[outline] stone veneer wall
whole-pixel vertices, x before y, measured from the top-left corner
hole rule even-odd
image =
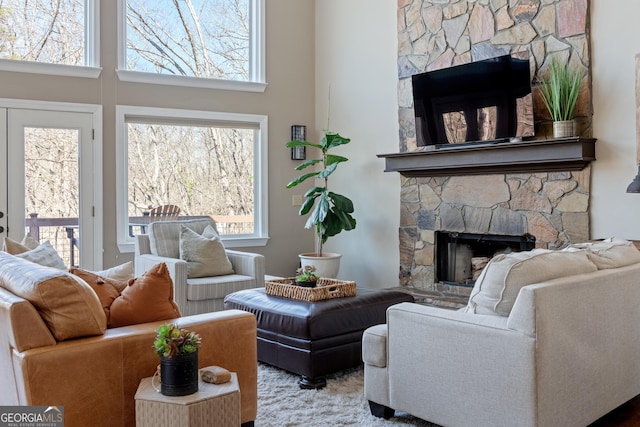
[[[535,82],[537,75],[544,73],[553,57],[574,67],[583,67],[587,74],[582,86],[576,113],[579,134],[591,137],[591,114],[589,40],[588,35],[589,13],[587,0],[398,0],[398,47],[400,152],[420,151],[416,144],[411,78],[414,74],[511,53],[529,52],[534,84],[533,95],[536,139],[551,138],[551,124],[549,116],[540,100]],[[497,234],[518,235],[529,233],[536,237],[536,247],[558,248],[569,242],[583,241],[589,238],[589,196],[591,167],[578,172],[565,172],[424,178],[402,178],[400,240],[400,283],[429,290],[439,287],[434,282],[434,236],[436,230]]]

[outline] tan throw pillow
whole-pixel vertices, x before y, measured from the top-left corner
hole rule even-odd
[[[575,248],[580,248],[585,249],[590,260],[596,265],[599,270],[626,266],[640,262],[640,252],[631,241],[611,238],[601,241],[575,244],[570,247]]]
[[[492,258],[476,281],[470,297],[466,312],[482,314],[496,314],[508,317],[521,288],[527,285],[539,283],[557,278],[592,272],[597,270],[596,266],[589,260],[585,251],[554,251],[543,249],[535,249],[531,251],[516,252],[508,254],[498,255]]]
[[[234,273],[233,267],[227,256],[223,245],[218,234],[211,226],[207,226],[201,235],[183,225],[180,234],[180,258],[187,262],[187,278],[209,277],[232,274]]]
[[[59,341],[85,336],[98,335],[103,334],[106,328],[106,317],[97,296],[90,286],[82,280],[68,273],[52,268],[41,266],[4,252],[0,252],[0,286],[32,303],[44,321],[54,337]]]
[[[14,255],[28,251],[34,249],[39,245],[38,241],[33,238],[30,234],[26,234],[20,243],[6,236],[4,239],[3,251],[7,252]]]
[[[119,297],[114,300],[110,308],[109,327],[117,327],[155,321],[173,319],[181,316],[178,306],[174,303],[173,284],[166,263],[161,263],[152,267],[139,278],[131,279]]]
[[[119,297],[122,290],[127,286],[127,282],[119,282],[108,278],[102,277],[92,272],[78,268],[73,267],[68,271],[72,274],[81,278],[94,290],[100,301],[107,320],[107,327],[110,327],[110,308],[114,300]]]
[[[48,240],[39,245],[34,249],[21,253],[15,255],[15,256],[32,262],[44,266],[55,268],[61,270],[66,270],[67,268],[64,262],[60,256],[50,243]]]

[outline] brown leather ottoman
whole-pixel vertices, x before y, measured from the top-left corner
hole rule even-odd
[[[257,318],[258,352],[258,360],[303,376],[299,385],[304,388],[323,388],[326,384],[325,375],[360,365],[362,361],[361,350],[361,341],[364,330],[371,326],[386,322],[386,311],[389,306],[402,302],[414,302],[413,296],[400,291],[380,290],[357,288],[357,296],[331,299],[315,302],[309,302],[267,295],[264,288],[256,288],[228,294],[224,301],[225,309],[239,309],[253,313]]]

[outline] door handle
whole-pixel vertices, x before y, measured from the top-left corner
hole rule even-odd
[[[3,218],[4,216],[4,212],[0,211],[0,218]]]
[[[6,229],[2,226],[0,226],[0,233],[3,233],[5,230]]]

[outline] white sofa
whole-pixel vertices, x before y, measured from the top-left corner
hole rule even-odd
[[[387,324],[375,326],[365,331],[363,338],[363,359],[365,363],[365,396],[370,402],[372,414],[388,418],[398,410],[444,426],[505,427],[531,426],[546,427],[586,426],[640,393],[640,252],[627,242],[605,242],[589,248],[581,248],[570,263],[564,251],[555,251],[545,262],[516,260],[506,269],[502,257],[477,280],[468,308],[456,311],[404,302],[387,310]],[[582,254],[593,266],[574,258]],[[506,306],[500,307],[512,294],[515,299]],[[497,281],[502,288],[489,289]]]
[[[183,316],[224,310],[224,297],[230,293],[246,289],[250,289],[264,286],[265,260],[263,255],[226,249],[225,252],[233,268],[233,274],[227,274],[218,276],[189,278],[187,274],[187,262],[180,258],[180,232],[183,225],[201,235],[207,226],[212,226],[215,230],[215,222],[212,218],[202,219],[167,221],[151,223],[148,227],[148,234],[137,235],[135,247],[135,272],[137,277],[156,264],[163,262],[167,265],[169,272],[174,283],[174,298]]]

